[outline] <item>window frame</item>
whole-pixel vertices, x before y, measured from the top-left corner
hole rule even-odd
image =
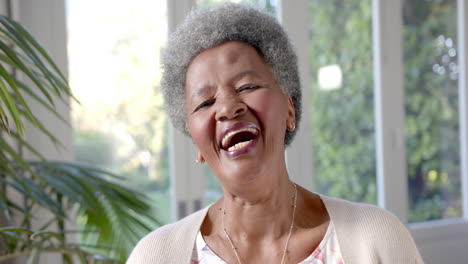
[[[311,106],[311,90],[309,85],[311,81],[310,72],[310,65],[308,59],[308,30],[307,26],[309,14],[308,16],[307,0],[294,0],[287,3],[284,1],[278,1],[277,17],[287,32],[298,55],[298,65],[302,91],[302,106]],[[312,132],[311,125],[311,107],[303,107],[300,127],[293,141],[286,151],[286,161],[289,174],[293,181],[307,189],[312,190],[313,184],[313,162],[312,143],[311,136]]]
[[[459,78],[459,88],[460,138],[460,156],[461,166],[462,198],[463,217],[468,223],[468,80],[467,82],[468,74],[468,3],[463,0],[457,0],[457,12],[458,56],[458,63],[460,71]]]

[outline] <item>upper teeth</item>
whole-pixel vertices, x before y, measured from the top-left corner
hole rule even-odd
[[[225,147],[226,147],[230,139],[231,138],[236,134],[238,133],[247,131],[253,133],[251,134],[257,135],[258,133],[258,131],[256,129],[252,128],[241,128],[241,129],[233,131],[230,132],[225,135],[222,140],[222,146]],[[245,144],[239,147],[238,145],[244,142],[241,142],[237,144],[228,149],[230,151],[231,148],[235,147],[239,148],[244,146]],[[247,140],[246,144],[248,142]]]

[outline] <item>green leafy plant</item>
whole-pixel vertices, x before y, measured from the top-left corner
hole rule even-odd
[[[123,186],[123,178],[93,166],[82,163],[47,160],[44,156],[24,139],[25,122],[29,122],[55,144],[61,144],[51,131],[42,123],[31,109],[26,98],[33,101],[62,121],[67,122],[56,109],[57,102],[68,103],[69,99],[76,100],[72,95],[67,80],[44,49],[22,25],[4,16],[0,16],[0,209],[0,217],[10,225],[0,228],[0,262],[23,256],[28,257],[28,263],[38,263],[43,252],[59,252],[65,263],[72,263],[77,259],[83,263],[116,262],[125,260],[131,248],[141,236],[159,224],[152,215],[150,200],[143,194]],[[27,150],[35,156],[35,161],[24,160],[19,149]],[[8,193],[20,194],[21,200],[9,198]],[[78,219],[74,229],[68,228],[70,222],[75,223],[74,219]],[[38,210],[47,213],[39,219],[37,214]],[[38,222],[42,222],[39,227],[33,228]]]

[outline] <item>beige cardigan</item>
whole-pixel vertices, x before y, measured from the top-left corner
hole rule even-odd
[[[324,196],[320,196],[335,226],[337,236],[345,264],[358,264],[390,263],[395,264],[424,263],[409,232],[393,214],[374,206],[356,203]],[[128,264],[189,264],[197,234],[209,208],[205,208],[175,223],[164,226],[150,233],[137,244],[126,263]]]

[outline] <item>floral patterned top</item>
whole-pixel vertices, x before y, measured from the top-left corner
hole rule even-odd
[[[337,238],[334,226],[331,220],[324,237],[317,248],[305,259],[297,264],[344,264]],[[228,264],[214,253],[208,246],[205,242],[200,232],[198,232],[195,244],[192,252],[191,263],[189,264]]]

